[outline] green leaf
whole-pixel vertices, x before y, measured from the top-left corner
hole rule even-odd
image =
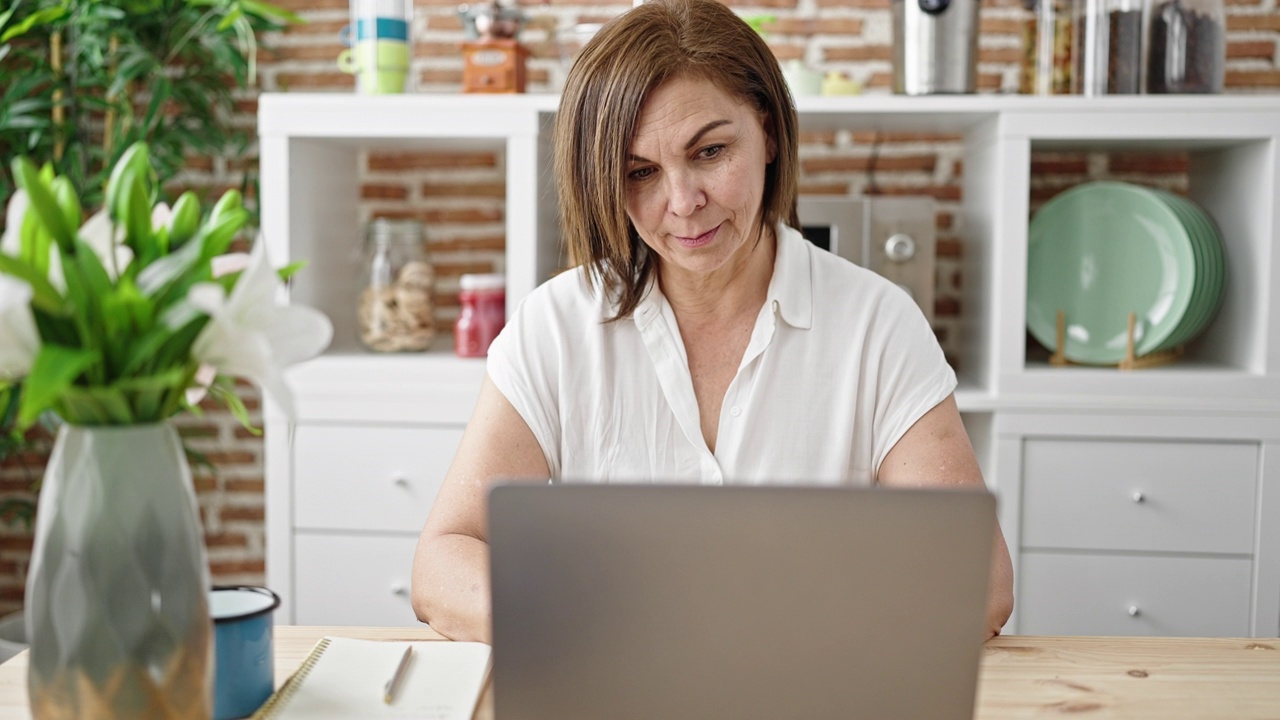
[[[61,261],[65,282],[70,318],[73,322],[77,333],[77,346],[84,348],[101,348],[106,345],[99,310],[91,290],[81,279],[79,265],[74,256],[62,255]],[[97,367],[90,379],[99,382],[104,380],[101,367]]]
[[[216,224],[205,226],[203,234],[205,239],[204,247],[206,260],[226,253],[237,232],[245,226],[249,218],[247,211],[240,209],[235,209],[223,213]]]
[[[147,361],[157,359],[160,349],[171,337],[172,329],[162,325],[151,329],[129,347],[119,374],[123,376],[130,376],[136,373],[146,365]]]
[[[83,372],[100,359],[98,351],[45,344],[40,349],[24,382],[24,390],[19,416],[19,426],[23,428],[29,427],[43,411],[53,406]]]
[[[90,417],[78,419],[81,424],[95,424],[118,425],[134,424],[139,421],[132,409],[126,395],[116,386],[86,388],[73,386],[66,389],[63,398],[64,405],[84,409]],[[78,421],[67,417],[68,421]]]
[[[116,206],[118,221],[125,225],[125,243],[132,248],[141,268],[159,256],[152,233],[151,218],[151,207],[148,197],[147,188],[142,177],[132,169],[127,169],[122,178]]]
[[[305,260],[300,260],[289,264],[279,269],[277,273],[282,282],[286,282],[294,275],[306,267],[309,261]]]
[[[160,258],[143,269],[137,277],[138,286],[144,296],[156,298],[174,285],[185,275],[198,265],[205,254],[203,247],[205,240],[204,235],[198,235],[196,239],[185,244],[175,252]]]
[[[223,403],[242,426],[256,436],[262,435],[262,430],[254,426],[247,410],[242,400],[235,391],[234,386],[227,382],[222,382],[221,378],[209,387],[209,395]]]
[[[80,227],[82,218],[80,204],[74,188],[70,180],[65,177],[56,177],[52,184],[53,193],[67,223],[71,228],[76,229]]]
[[[0,42],[5,42],[22,35],[39,25],[47,25],[66,16],[67,10],[65,6],[59,5],[38,10],[14,25],[0,35]]]
[[[193,344],[209,320],[206,316],[201,316],[172,331],[164,340],[151,358],[148,367],[164,368],[185,362],[190,358]]]
[[[18,116],[36,112],[47,112],[51,105],[49,100],[38,98],[30,98],[6,104],[3,111],[6,115]]]
[[[64,300],[61,295],[48,280],[46,271],[40,271],[31,265],[19,259],[0,254],[0,272],[13,276],[25,282],[33,288],[33,305],[53,315],[62,315],[64,311]]]
[[[73,260],[77,264],[79,275],[92,298],[105,298],[112,290],[113,284],[98,255],[82,240],[76,239],[77,250]],[[69,283],[74,278],[68,278]]]
[[[289,23],[305,23],[305,20],[293,12],[273,4],[256,0],[240,0],[239,4],[246,11],[255,16],[268,19],[274,19]]]
[[[65,392],[57,403],[56,410],[65,421],[80,425],[110,425],[110,416],[94,396],[75,392]]]
[[[42,178],[32,162],[24,157],[17,157],[12,164],[13,174],[19,186],[26,190],[30,201],[30,208],[34,210],[42,223],[56,241],[69,253],[75,236],[73,230],[67,226],[65,218],[48,183]]]
[[[175,249],[179,247],[193,236],[199,228],[201,210],[199,200],[193,192],[188,190],[179,196],[172,209],[172,215],[169,226],[169,237],[170,249]]]
[[[217,224],[224,215],[243,208],[243,200],[241,194],[236,190],[232,189],[226,191],[215,204],[210,214],[207,224],[212,225]]]
[[[243,9],[239,7],[234,7],[231,11],[225,15],[217,25],[217,30],[222,33],[229,28],[244,15]]]
[[[37,306],[33,305],[32,310],[39,336],[45,344],[77,346],[80,341],[79,334],[74,321],[69,312],[64,310],[62,314],[52,314]]]
[[[117,161],[112,170],[106,188],[105,206],[114,213],[120,195],[124,189],[123,183],[126,172],[131,170],[141,178],[146,178],[151,171],[148,148],[144,142],[137,142],[130,145],[123,153]]]
[[[2,30],[22,4],[22,0],[15,0],[7,11],[0,13],[0,28]]]

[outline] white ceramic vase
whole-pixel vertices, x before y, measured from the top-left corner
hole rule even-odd
[[[208,605],[209,571],[189,467],[177,433],[169,424],[114,427],[62,426],[45,473],[39,500],[34,549],[25,599],[28,640],[31,646],[28,680],[31,712],[36,720],[209,718],[211,714],[212,646]]]

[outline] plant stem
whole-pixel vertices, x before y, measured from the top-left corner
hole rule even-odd
[[[63,96],[63,89],[59,86],[53,93],[52,119],[55,125],[55,134],[54,157],[55,162],[61,161],[64,151],[64,137],[63,128],[65,121],[65,109],[62,104]],[[50,36],[50,61],[57,82],[61,83],[63,78],[62,45],[62,30],[54,30]]]
[[[107,99],[108,107],[106,111],[103,142],[105,162],[109,165],[112,154],[112,150],[114,139],[114,129],[116,117],[116,112],[113,95],[109,95]],[[108,78],[114,77],[116,69],[116,57],[118,49],[118,36],[113,34],[109,39],[108,52]]]
[[[184,35],[172,48],[165,58],[163,65],[167,66],[173,61],[189,40],[211,20],[213,19],[215,12],[213,8],[204,13],[201,17]]]

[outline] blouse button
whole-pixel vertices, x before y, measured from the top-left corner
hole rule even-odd
[[[742,413],[741,407],[735,406],[730,409],[730,415],[736,418],[739,417]]]

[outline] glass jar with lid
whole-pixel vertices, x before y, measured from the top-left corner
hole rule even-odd
[[[424,228],[418,220],[378,218],[367,227],[363,265],[363,281],[358,302],[358,327],[360,340],[367,348],[379,352],[423,351],[429,347],[434,336],[432,289],[434,274],[424,243]]]
[[[1148,0],[1147,77],[1147,93],[1220,93],[1223,89],[1225,70],[1225,10],[1223,0]]]
[[[1019,93],[1042,95],[1072,93],[1073,45],[1074,40],[1072,0],[1024,0],[1021,19],[1022,53]]]
[[[1142,91],[1144,48],[1144,13],[1143,0],[1076,0],[1074,50],[1077,58],[1073,80],[1073,91],[1084,95],[1137,94]]]
[[[461,357],[485,357],[490,345],[505,324],[505,276],[501,274],[463,274],[460,279],[460,293],[461,313],[455,325],[455,353]]]

